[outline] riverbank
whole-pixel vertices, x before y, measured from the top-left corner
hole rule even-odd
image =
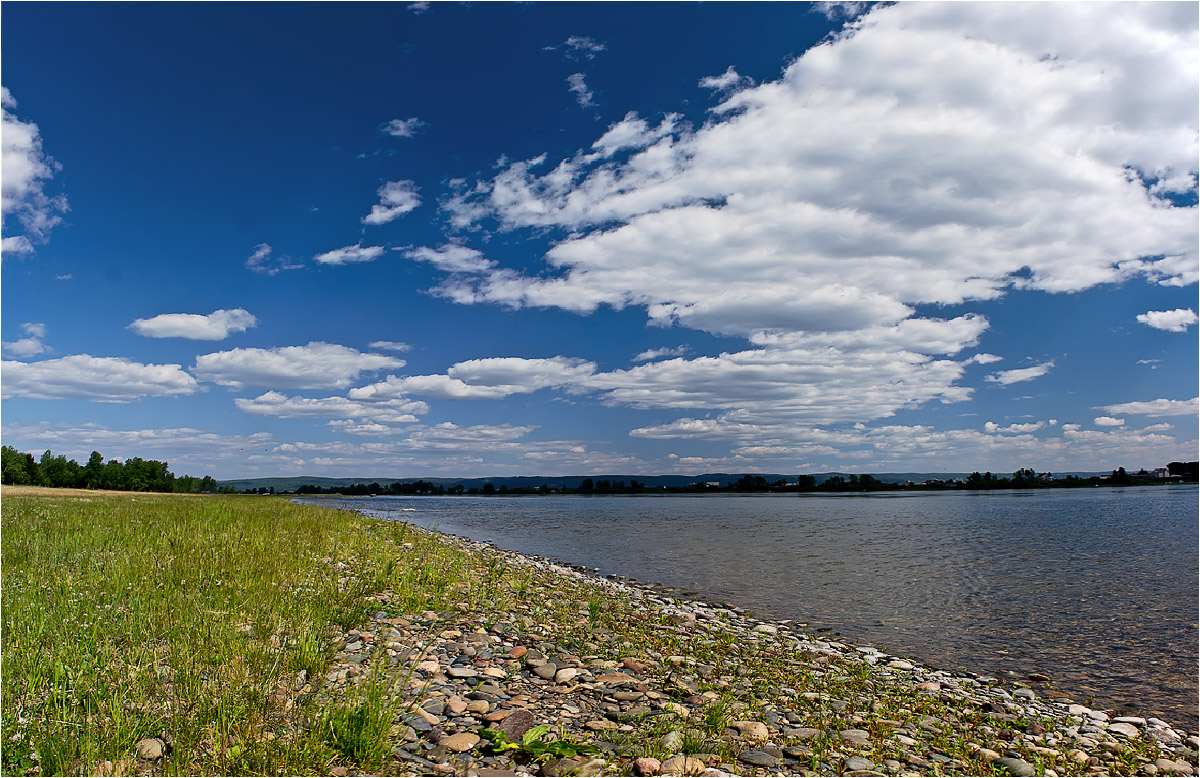
[[[829,641],[733,610],[392,522],[261,498],[19,498],[4,489],[4,773],[190,774],[856,774],[1098,775],[1187,774],[1196,771],[1196,725],[1109,714],[1047,700],[1046,680],[1017,687],[991,679],[941,672],[864,647]]]
[[[468,608],[388,619],[389,593],[380,593],[380,609],[366,628],[347,633],[327,680],[361,677],[363,667],[402,646],[421,645],[411,658],[420,661],[407,685],[426,701],[408,718],[400,757],[420,773],[465,773],[538,767],[521,761],[531,750],[517,751],[517,758],[491,752],[480,733],[484,727],[502,728],[515,739],[530,725],[548,725],[559,739],[593,745],[595,752],[541,766],[543,774],[853,774],[1135,775],[1192,774],[1196,764],[1196,732],[1177,729],[1158,719],[1116,715],[1067,702],[1049,702],[1030,683],[1011,687],[992,678],[942,672],[868,648],[815,638],[735,609],[680,598],[636,584],[606,580],[544,560],[498,551],[489,545],[448,538],[466,553],[506,566],[525,582],[511,609],[478,611]]]

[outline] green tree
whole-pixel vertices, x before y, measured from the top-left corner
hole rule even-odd
[[[1028,484],[1036,481],[1036,471],[1030,468],[1026,468],[1013,472],[1013,481],[1017,484]]]
[[[42,481],[41,476],[37,463],[32,454],[20,452],[10,446],[2,446],[0,457],[0,470],[3,474],[1,479],[4,484],[19,485],[40,485]]]
[[[82,468],[73,460],[68,460],[65,455],[53,455],[50,450],[45,450],[39,462],[39,468],[46,486],[61,488],[70,488],[79,486],[82,482]]]
[[[129,489],[124,467],[120,461],[114,459],[108,461],[105,465],[101,482],[104,489],[121,491]]]
[[[102,487],[104,474],[104,462],[103,458],[98,451],[93,451],[90,456],[88,461],[84,468],[84,478],[85,486],[90,489],[97,489]]]
[[[839,475],[833,475],[825,479],[820,486],[821,490],[834,491],[841,491],[845,490],[847,483],[845,478]]]
[[[759,475],[754,475],[746,474],[741,477],[735,482],[734,487],[737,491],[743,491],[747,492],[756,491],[766,491],[768,485],[766,479]]]

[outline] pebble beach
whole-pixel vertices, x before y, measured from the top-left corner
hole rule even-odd
[[[701,601],[629,580],[612,580],[588,571],[454,537],[441,538],[518,576],[524,583],[503,611],[463,602],[444,611],[404,612],[398,592],[378,592],[366,626],[330,632],[328,649],[334,657],[321,679],[298,674],[291,695],[334,705],[350,688],[366,683],[391,683],[397,694],[388,773],[427,775],[1046,775],[1194,775],[1197,771],[1197,724],[1095,709],[1056,692],[1052,678],[1037,675],[1019,681],[934,669],[911,658],[806,632],[802,625],[761,619],[737,607]],[[332,774],[352,774],[336,766]]]

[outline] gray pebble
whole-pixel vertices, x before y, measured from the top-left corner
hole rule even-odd
[[[1015,776],[1032,776],[1036,775],[1036,771],[1032,765],[1022,759],[1009,757],[1002,757],[995,760],[994,764],[1003,767]]]
[[[777,766],[779,761],[777,758],[763,751],[756,749],[746,749],[741,752],[738,757],[739,761],[749,764],[762,767],[773,768]]]
[[[873,770],[875,767],[875,763],[868,759],[857,756],[851,756],[846,759],[844,766],[847,771]]]

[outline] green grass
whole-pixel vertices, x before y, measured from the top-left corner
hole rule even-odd
[[[394,705],[392,687],[381,680],[356,685],[332,712],[316,710],[316,694],[297,695],[299,672],[318,684],[329,661],[329,643],[335,632],[363,624],[379,591],[401,592],[399,608],[413,613],[497,594],[496,571],[478,578],[487,590],[473,590],[472,559],[429,534],[412,532],[400,523],[368,521],[358,515],[262,497],[101,495],[25,496],[6,488],[2,506],[3,610],[2,769],[4,774],[95,773],[106,760],[126,774],[136,767],[132,748],[140,738],[164,736],[174,751],[155,771],[176,774],[312,773],[337,763],[377,770]]]

